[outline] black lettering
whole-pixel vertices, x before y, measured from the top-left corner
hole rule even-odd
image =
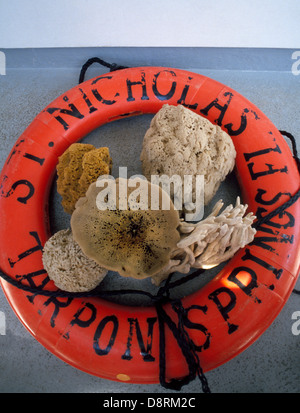
[[[261,227],[257,227],[257,230],[268,232],[272,233],[275,236],[256,236],[250,245],[255,245],[271,252],[275,252],[275,248],[268,244],[269,243],[288,243],[293,244],[294,240],[294,235],[290,236],[285,234],[279,235],[278,231],[274,232],[270,229],[265,228]]]
[[[185,309],[184,318],[184,324],[187,328],[191,329],[195,329],[200,331],[204,334],[205,340],[204,344],[200,345],[197,345],[192,341],[194,347],[196,351],[200,352],[209,348],[210,345],[211,335],[205,326],[199,323],[196,323],[192,322],[188,319],[188,315],[189,311],[194,310],[201,310],[205,315],[207,311],[207,306],[206,306],[193,305]]]
[[[242,266],[234,269],[233,270],[230,275],[229,274],[228,280],[236,284],[243,292],[249,296],[252,296],[252,293],[253,289],[258,287],[257,281],[257,277],[255,271],[247,267]],[[241,272],[242,276],[242,279],[245,274],[250,275],[250,281],[248,284],[244,284],[243,280],[241,281],[238,277],[238,276]],[[255,301],[259,303],[262,301],[255,297]]]
[[[289,193],[282,193],[280,192],[273,197],[272,199],[268,199],[268,200],[263,198],[263,194],[264,196],[267,192],[266,190],[258,188],[257,191],[257,193],[255,197],[255,201],[263,205],[272,205],[277,202],[280,198],[281,196],[285,195],[291,197],[291,194]]]
[[[284,229],[295,226],[295,219],[293,215],[285,210],[278,213],[277,217],[281,219],[286,216],[289,220],[282,223],[273,221],[274,217],[266,221],[262,224],[256,227],[257,231],[265,232],[266,234],[270,234],[270,236],[256,236],[250,245],[255,245],[268,251],[275,252],[275,248],[267,243],[288,243],[293,244],[294,240],[294,235],[280,234],[280,232],[271,228],[264,226],[264,224],[271,227],[278,229]],[[259,206],[255,214],[257,217],[258,221],[263,218],[262,212],[267,212],[267,210]]]
[[[189,84],[186,84],[183,89],[181,96],[178,100],[177,103],[186,107],[192,110],[194,110],[198,107],[198,103],[192,104],[187,104],[186,101],[187,96],[190,86]],[[189,81],[193,79],[194,78],[190,77],[188,79]]]
[[[287,166],[282,167],[284,168],[278,169],[274,169],[272,164],[264,164],[269,168],[266,170],[258,172],[254,172],[253,168],[254,164],[252,161],[251,163],[247,164],[251,177],[252,180],[255,180],[262,176],[271,175],[277,173],[277,172],[282,173],[287,173],[288,171],[288,170]]]
[[[20,150],[17,150],[17,149],[21,144],[25,142],[25,139],[20,139],[15,145],[8,159],[7,160],[6,164],[8,165],[12,158],[16,153],[20,153]]]
[[[249,153],[244,153],[244,157],[247,162],[252,158],[258,156],[266,154],[272,152],[282,153],[279,146],[277,144],[275,148],[268,148],[264,149]]]
[[[22,284],[23,280],[26,280],[31,288],[35,288],[42,289],[48,284],[50,280],[45,269],[43,268],[39,270],[38,270],[25,274],[16,274],[16,280],[19,280]],[[34,302],[35,297],[39,295],[39,293],[27,293],[29,294],[25,296],[32,305]],[[35,277],[38,277],[39,283],[35,283]],[[44,276],[41,281],[39,276],[44,274]]]
[[[168,70],[164,70],[160,72],[159,72],[156,74],[154,76],[152,87],[154,93],[156,97],[160,100],[168,100],[172,98],[175,92],[177,84],[176,81],[174,81],[172,82],[170,90],[166,93],[165,94],[161,93],[158,91],[157,82],[160,75],[164,72],[170,73],[172,77],[176,77],[176,73],[172,71]]]
[[[289,227],[294,227],[295,223],[295,219],[293,215],[287,211],[285,210],[284,210],[277,215],[276,216],[281,219],[284,217],[286,217],[289,219],[285,222],[281,223],[272,221],[272,219],[265,221],[265,224],[272,227],[277,228],[281,228],[286,229]],[[265,208],[261,207],[258,207],[256,213],[256,214],[258,221],[263,218],[264,218],[262,214],[264,212],[268,212]],[[261,230],[261,227],[257,227],[260,228]]]
[[[28,194],[25,196],[19,197],[18,196],[17,201],[24,204],[27,204],[27,201],[34,195],[35,189],[33,185],[30,181],[23,179],[16,181],[11,187],[9,191],[5,193],[2,189],[0,195],[0,196],[5,197],[5,198],[11,196],[14,192],[18,186],[23,185],[27,186],[28,190]],[[3,182],[7,179],[5,176]],[[3,186],[2,182],[1,188]]]
[[[77,325],[80,327],[84,328],[88,327],[95,321],[97,312],[96,307],[92,304],[88,302],[74,314],[74,318],[71,320],[70,325],[72,326]],[[86,313],[88,313],[90,317],[86,318],[86,317]],[[79,318],[84,314],[85,318]]]
[[[284,269],[278,269],[276,268],[272,265],[265,261],[260,258],[257,257],[252,254],[249,248],[246,248],[245,251],[245,255],[241,258],[243,261],[250,260],[258,264],[269,271],[270,271],[274,274],[276,279],[278,279],[281,277],[283,270]]]
[[[42,166],[45,160],[45,158],[40,158],[34,155],[27,153],[26,152],[23,156],[28,159],[32,160],[38,163]]]
[[[79,89],[83,96],[83,98],[89,109],[89,113],[92,113],[96,111],[98,109],[96,108],[92,105],[92,104],[90,100],[87,96],[85,92],[80,88]]]
[[[262,171],[258,172],[254,172],[253,168],[254,166],[254,162],[252,162],[247,164],[251,177],[251,179],[254,180],[258,179],[259,177],[277,173],[278,172],[283,173],[287,173],[288,171],[287,165],[282,168],[280,169],[274,169],[272,164],[264,163],[268,167],[267,170]],[[267,148],[253,152],[249,153],[244,153],[244,157],[247,162],[254,157],[255,157],[267,154],[271,152],[274,152],[281,153],[280,147],[277,145],[273,148]]]
[[[151,362],[156,360],[151,354],[152,348],[153,330],[153,326],[157,320],[156,316],[155,318],[147,318],[148,327],[147,340],[147,345],[145,346],[140,327],[139,323],[137,318],[128,318],[129,326],[129,333],[127,341],[127,348],[125,352],[122,356],[122,359],[128,360],[132,360],[131,350],[133,334],[133,329],[135,328],[137,340],[140,348],[142,357],[144,361]]]
[[[212,300],[216,305],[221,315],[227,324],[228,326],[228,334],[232,334],[234,332],[238,329],[238,325],[233,324],[229,322],[229,315],[230,311],[232,311],[236,304],[236,296],[233,291],[226,287],[219,287],[221,288],[217,289],[210,294],[209,293],[208,299]],[[222,304],[219,298],[221,295],[227,297],[225,298],[229,298],[229,302],[225,305]]]
[[[114,344],[115,340],[118,330],[119,323],[117,317],[114,315],[110,315],[112,316],[107,316],[102,319],[97,328],[94,336],[93,347],[97,355],[101,356],[106,355],[109,353],[112,348]],[[108,343],[105,348],[101,348],[99,344],[100,339],[103,331],[107,324],[112,323],[113,327],[113,329]]]
[[[68,103],[69,109],[53,107],[47,108],[46,111],[50,114],[52,114],[58,111],[59,113],[60,115],[54,116],[57,121],[64,127],[64,131],[69,129],[69,124],[60,116],[61,115],[66,115],[80,119],[84,118],[84,115],[82,115],[73,103]],[[66,102],[69,100],[67,96],[62,97]]]
[[[266,221],[265,220],[265,224],[271,226],[271,227],[287,229],[289,227],[294,227],[295,223],[295,219],[293,215],[287,211],[285,210],[276,215],[281,219],[285,216],[288,217],[288,221],[284,223],[275,222],[270,219]],[[256,212],[256,215],[258,219],[259,220],[263,218],[262,213],[263,212],[267,212],[267,210],[259,206]],[[263,226],[258,226],[259,229],[262,230]]]
[[[102,97],[97,89],[92,89],[92,92],[96,99],[106,105],[112,105],[116,103],[116,100],[105,99]],[[99,81],[105,79],[110,79],[113,77],[111,76],[101,76],[97,78],[92,82],[92,85],[96,84]],[[115,96],[116,97],[120,94],[116,93]]]
[[[7,182],[8,177],[7,175],[3,175],[3,176],[0,186],[0,191],[1,189],[0,195],[1,197],[5,197],[7,196],[4,191],[3,189],[3,185],[4,187],[6,180]]]
[[[67,297],[69,298],[62,298],[63,301],[58,301],[60,300],[56,297],[49,297],[49,298],[44,304],[44,306],[49,306],[47,305],[53,304],[54,305],[54,309],[50,319],[50,325],[51,327],[55,327],[55,321],[58,315],[61,308],[66,308],[72,302],[73,298]]]
[[[236,136],[240,134],[246,129],[247,123],[247,118],[245,114],[246,113],[242,113],[241,118],[241,123],[239,127],[235,130],[232,128],[233,124],[231,123],[224,125],[224,128],[226,128],[229,135],[232,136]]]
[[[12,269],[16,263],[37,251],[43,251],[43,247],[41,243],[40,239],[37,232],[35,231],[29,232],[29,234],[35,239],[36,243],[37,244],[27,250],[18,255],[18,259],[15,261],[11,260],[13,259],[8,258],[9,263]]]
[[[142,86],[142,93],[141,100],[149,100],[149,98],[147,95],[146,83],[145,76],[145,72],[142,71],[141,76],[141,81],[132,82],[130,79],[126,79],[128,98],[127,96],[127,100],[128,102],[133,101],[135,101],[135,98],[133,96],[133,92],[132,90],[133,86],[140,85]]]
[[[221,105],[218,98],[215,99],[204,108],[199,111],[204,115],[207,116],[209,111],[213,108],[215,108],[220,111],[219,117],[214,121],[217,125],[222,126],[223,119],[231,101],[233,96],[232,92],[225,92],[224,97],[228,96],[228,100],[225,104]],[[223,126],[227,131],[230,136],[236,136],[242,133],[246,129],[247,125],[247,113],[249,113],[249,109],[245,108],[241,115],[241,123],[237,129],[233,129],[233,123],[228,123]],[[258,117],[255,112],[251,110],[257,120]]]
[[[49,277],[47,276],[45,276],[42,282],[43,283],[37,284],[34,282],[34,278],[38,276],[43,274],[47,274],[46,270],[45,269],[41,269],[36,271],[35,271],[25,274],[20,275],[16,275],[16,279],[18,279],[22,282],[24,280],[28,281],[29,285],[34,288],[38,287],[39,288],[43,288],[49,281]]]
[[[214,122],[221,127],[223,119],[226,112],[233,96],[234,95],[230,92],[225,92],[224,95],[225,97],[229,96],[227,102],[223,105],[218,104],[219,100],[218,98],[215,99],[204,108],[200,110],[201,113],[207,117],[208,113],[213,107],[220,111],[220,115]]]
[[[273,221],[274,217],[257,226],[256,229],[261,232],[271,235],[269,236],[256,236],[250,245],[254,245],[272,252],[276,249],[267,243],[288,243],[293,244],[294,240],[294,236],[292,235],[282,234],[277,230],[272,229],[271,227],[278,229],[285,229],[289,227],[294,227],[295,223],[295,219],[293,215],[285,210],[278,213],[277,218],[278,216],[281,220],[284,216],[288,218],[288,220],[282,223]],[[264,217],[262,213],[267,211],[267,210],[259,206],[255,214],[259,221]]]
[[[271,237],[265,236],[256,236],[253,241],[250,245],[255,245],[263,249],[267,250],[271,252],[275,252],[275,248],[268,244],[271,243],[275,243],[279,242],[279,238],[278,238],[275,236]]]

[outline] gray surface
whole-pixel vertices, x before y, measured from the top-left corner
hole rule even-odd
[[[6,64],[8,68],[47,68],[51,69],[64,68],[78,68],[88,59],[94,56],[97,56],[109,62],[115,62],[124,66],[160,66],[158,65],[188,69],[236,70],[249,71],[283,71],[290,72],[293,61],[292,57],[293,49],[238,48],[180,47],[160,47],[144,48],[138,47],[104,48],[100,49],[94,48],[67,48],[36,49],[32,48],[24,49],[2,49],[6,55]],[[100,66],[96,66],[98,71]]]
[[[77,83],[81,64],[88,58],[97,55],[109,61],[127,65],[162,65],[188,69],[211,77],[238,91],[261,109],[279,129],[287,130],[296,136],[300,147],[299,132],[300,76],[294,76],[288,68],[292,65],[288,51],[264,51],[266,58],[262,60],[262,53],[249,50],[242,51],[211,49],[205,51],[186,49],[175,50],[141,50],[139,55],[137,49],[69,50],[7,51],[7,75],[0,77],[0,120],[1,130],[0,167],[2,167],[14,143],[26,127],[44,107],[62,93],[68,90]],[[168,391],[158,385],[148,385],[126,384],[104,380],[79,371],[58,359],[41,346],[20,323],[0,289],[0,311],[6,315],[6,335],[0,335],[0,392],[58,392],[95,393],[99,392],[114,393],[140,392],[161,394]],[[267,331],[244,352],[224,365],[206,374],[212,392],[300,392],[300,337],[292,334],[292,314],[300,309],[299,296],[292,294],[282,311]],[[132,142],[141,142],[141,136],[147,128],[151,117],[147,116],[123,120],[101,127],[84,139],[89,142],[109,145],[114,161],[115,173],[117,166],[131,165],[128,174],[139,172],[139,164],[136,160],[139,154],[139,147]],[[52,198],[53,212],[52,218],[53,232],[68,225],[68,217],[62,212],[54,185]],[[219,194],[228,202],[235,197],[238,190],[233,176],[222,188]],[[196,380],[183,388],[181,393],[201,393],[200,383]],[[98,66],[89,70],[88,78],[105,71]],[[125,143],[126,151],[120,149],[118,143],[121,136]],[[271,69],[272,58],[278,63],[276,67],[282,70]],[[66,63],[59,65],[60,58]],[[204,61],[202,51],[208,60]]]

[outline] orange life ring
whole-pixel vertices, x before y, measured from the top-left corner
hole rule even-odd
[[[299,176],[295,162],[287,144],[273,124],[260,110],[234,90],[202,75],[172,68],[143,67],[118,70],[86,81],[57,98],[34,119],[15,144],[0,175],[0,259],[2,271],[23,284],[49,290],[56,290],[42,266],[42,247],[50,235],[48,215],[48,196],[58,158],[70,145],[101,125],[128,116],[147,113],[155,113],[166,103],[174,105],[182,104],[219,125],[231,135],[237,152],[236,172],[241,188],[243,201],[258,217],[262,217],[289,199],[299,188]],[[237,355],[257,339],[268,327],[278,314],[287,300],[296,282],[300,264],[300,200],[280,214],[258,227],[254,241],[236,254],[214,279],[201,289],[181,301],[185,311],[184,323],[198,355],[204,372],[213,369]],[[86,372],[106,379],[139,383],[157,383],[159,379],[159,327],[155,307],[140,308],[123,306],[98,298],[66,298],[48,297],[23,291],[2,280],[1,284],[8,300],[22,323],[39,342],[54,354],[69,364]],[[188,372],[187,365],[171,331],[166,327],[166,379],[184,377]],[[174,322],[178,323],[177,314],[167,302],[163,308]]]

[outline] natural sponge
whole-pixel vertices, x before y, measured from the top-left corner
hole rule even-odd
[[[58,177],[57,184],[57,191],[62,197],[62,205],[65,211],[70,214],[74,211],[76,202],[79,198],[84,196],[89,186],[93,182],[95,182],[100,175],[110,174],[112,166],[112,160],[107,147],[97,148],[90,144],[74,143],[59,157],[59,161],[56,168]]]
[[[150,180],[152,175],[166,175],[170,177],[174,175],[178,175],[183,179],[184,175],[204,175],[204,198],[205,204],[208,204],[217,191],[221,183],[225,178],[227,174],[233,170],[235,163],[236,152],[231,137],[218,126],[213,124],[205,118],[195,113],[181,105],[176,106],[164,105],[151,121],[150,127],[147,131],[144,137],[142,150],[140,158],[142,162],[143,174]],[[195,201],[195,188],[193,188],[193,201]]]
[[[180,223],[178,211],[174,207],[168,195],[160,188],[143,179],[137,177],[131,180],[131,186],[126,178],[118,178],[115,182],[114,188],[116,195],[116,209],[107,208],[99,209],[97,200],[102,190],[94,183],[90,185],[85,197],[80,199],[71,218],[71,227],[74,238],[86,255],[108,270],[117,271],[121,276],[141,279],[153,276],[165,266],[169,260],[172,252],[180,238],[177,228]],[[151,209],[151,198],[150,193],[157,189],[157,209]],[[141,201],[136,204],[134,196],[136,190],[135,186],[143,190],[145,197],[138,195]],[[127,190],[127,200],[122,199],[121,190],[124,186]],[[169,208],[163,210],[161,206],[169,200]]]
[[[47,272],[49,277],[57,287],[65,291],[72,292],[80,292],[89,291],[95,288],[103,279],[107,273],[107,270],[102,268],[94,261],[84,255],[79,246],[73,239],[71,229],[59,231],[49,238],[44,246],[42,259],[44,267]]]

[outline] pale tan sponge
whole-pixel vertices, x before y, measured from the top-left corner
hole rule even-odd
[[[57,191],[62,197],[62,205],[65,211],[70,214],[74,211],[76,202],[79,198],[84,196],[90,184],[96,181],[99,176],[109,174],[111,173],[112,161],[107,147],[97,148],[90,144],[76,143],[71,145],[59,158],[59,161],[56,168],[58,177],[57,182]]]
[[[76,208],[71,217],[71,227],[74,238],[86,255],[108,270],[117,271],[121,276],[141,279],[154,276],[159,271],[168,263],[171,254],[180,239],[180,235],[177,229],[180,223],[178,211],[174,207],[168,195],[160,188],[143,179],[136,177],[133,186],[129,186],[128,180],[121,178],[116,179],[116,208],[112,210],[108,209],[100,210],[97,205],[97,200],[102,189],[94,183],[90,185],[85,197],[81,198],[76,204]],[[145,189],[146,196],[141,203],[135,204],[136,200],[130,198],[136,190],[135,186]],[[151,209],[151,192],[157,189],[159,203],[157,203],[158,209]],[[121,209],[121,190],[124,185],[127,191],[128,198],[125,203],[125,207]],[[160,207],[165,201],[169,201],[169,208],[164,210]]]
[[[183,179],[184,175],[204,175],[204,202],[206,206],[216,193],[221,183],[233,169],[235,164],[236,152],[231,137],[218,126],[213,124],[208,120],[181,105],[173,106],[165,104],[153,118],[147,131],[144,137],[142,149],[140,157],[142,164],[143,173],[149,181],[152,175],[166,175],[170,177],[174,175],[178,175]],[[193,184],[193,203],[195,200],[195,187]]]
[[[102,281],[107,273],[107,270],[103,268],[84,254],[78,244],[73,239],[72,233],[70,229],[59,231],[49,238],[44,246],[42,258],[44,267],[48,274],[49,278],[53,281],[56,286],[62,290],[70,292],[83,292],[92,290]]]

